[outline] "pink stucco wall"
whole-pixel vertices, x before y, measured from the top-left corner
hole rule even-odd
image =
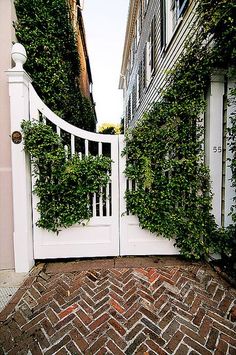
[[[0,3],[0,78],[0,269],[14,269],[13,229],[12,197],[11,170],[11,142],[9,137],[10,133],[10,124],[9,101],[7,78],[5,71],[11,67],[11,56],[10,56],[12,41],[15,40],[14,31],[12,26],[12,22],[15,18],[15,13],[13,4],[13,0],[1,0]]]

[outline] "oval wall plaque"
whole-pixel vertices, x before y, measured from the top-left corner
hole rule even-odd
[[[22,135],[21,132],[17,131],[14,131],[12,134],[11,139],[12,137],[12,141],[14,144],[18,144],[21,143],[22,139]]]

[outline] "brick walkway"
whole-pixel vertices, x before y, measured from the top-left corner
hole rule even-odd
[[[173,262],[165,265],[157,260],[146,267],[144,262],[131,261],[133,268],[127,267],[127,262],[116,265],[103,262],[103,269],[95,269],[92,262],[41,264],[35,268],[25,283],[19,290],[12,301],[0,315],[0,354],[55,354],[59,355],[68,354],[144,354],[207,354],[236,354],[236,323],[230,319],[230,311],[236,303],[236,292],[224,282],[205,265],[180,262]]]

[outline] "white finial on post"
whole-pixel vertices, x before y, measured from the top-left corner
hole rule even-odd
[[[7,71],[9,86],[11,121],[12,143],[11,142],[12,172],[13,200],[14,226],[14,250],[15,272],[28,272],[34,264],[33,249],[32,211],[31,202],[31,179],[30,162],[29,157],[23,149],[23,144],[21,140],[21,124],[23,119],[29,120],[30,116],[30,106],[29,102],[30,98],[30,84],[32,80],[22,67],[27,58],[25,49],[21,44],[17,43],[13,45],[11,53],[15,64],[14,68]],[[20,137],[16,141],[14,137]]]
[[[11,54],[12,58],[15,63],[15,68],[14,66],[13,70],[24,70],[23,67],[27,59],[26,51],[24,47],[24,46],[19,43],[15,43],[12,48]]]

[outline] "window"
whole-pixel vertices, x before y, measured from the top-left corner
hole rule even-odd
[[[166,29],[166,0],[160,0],[160,14],[161,18],[160,23],[160,33],[161,39],[160,37],[161,43],[161,48],[165,47],[166,43],[166,36],[167,38]]]
[[[142,95],[143,89],[143,82],[142,78],[143,70],[142,66],[143,68],[142,60],[139,65],[139,68],[137,78],[137,103],[139,106],[140,99]]]
[[[142,1],[142,0],[139,1],[139,2],[137,18],[136,27],[137,41],[137,45],[138,45],[142,29],[143,10]]]
[[[149,0],[144,0],[144,10],[146,13],[148,6]]]
[[[143,54],[142,67],[142,88],[145,89],[146,87],[146,47],[145,45]]]
[[[126,119],[127,125],[128,125],[132,118],[132,106],[131,102],[132,100],[132,96],[130,93],[129,99],[127,104],[127,108],[126,113],[127,117]]]
[[[175,26],[178,20],[184,13],[186,9],[189,2],[189,0],[172,0],[172,4],[171,8],[173,12],[173,25]]]
[[[132,114],[131,118],[132,120],[136,111],[137,99],[137,84],[135,81],[132,91]]]
[[[180,17],[184,12],[188,4],[188,0],[179,0],[177,1],[178,5],[178,17]]]
[[[141,95],[140,88],[140,81],[139,70],[137,74],[136,85],[136,109],[139,105],[140,99],[140,93]]]
[[[147,85],[148,85],[154,73],[155,67],[155,16],[152,21],[151,26],[150,32],[146,46],[146,79]]]

